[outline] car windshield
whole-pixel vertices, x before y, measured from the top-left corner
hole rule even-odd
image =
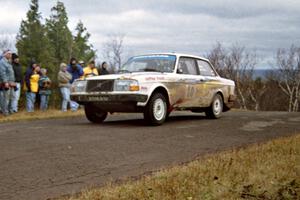
[[[174,71],[176,56],[172,55],[148,55],[144,56],[139,56],[130,58],[122,67],[119,71],[119,73],[143,72],[165,72],[170,73]]]

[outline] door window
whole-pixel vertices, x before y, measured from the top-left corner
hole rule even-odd
[[[216,75],[215,71],[214,71],[209,63],[203,60],[197,60],[198,67],[200,72],[200,75],[207,76],[216,76]]]
[[[180,58],[179,63],[179,67],[178,67],[180,70],[182,74],[199,75],[199,71],[196,65],[196,63],[194,59],[190,58]]]

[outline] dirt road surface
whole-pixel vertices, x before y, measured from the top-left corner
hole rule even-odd
[[[109,181],[119,180],[128,177],[140,175],[147,172],[189,161],[204,154],[243,146],[254,143],[267,141],[278,137],[287,136],[300,133],[300,113],[268,112],[241,112],[233,111],[224,114],[224,117],[218,120],[207,120],[203,115],[186,112],[172,114],[170,118],[163,126],[155,127],[148,127],[143,122],[141,114],[120,114],[109,116],[103,125],[90,124],[84,117],[8,123],[0,123],[0,199],[6,200],[15,199],[45,199],[59,197],[60,195],[77,193],[83,189],[100,186]]]

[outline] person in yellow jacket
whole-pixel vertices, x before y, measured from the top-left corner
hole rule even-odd
[[[37,67],[33,72],[33,73],[30,78],[30,88],[31,92],[36,93],[38,92],[39,88],[39,84],[38,84],[40,76],[39,74],[40,68],[41,67]]]
[[[34,112],[34,106],[36,98],[37,92],[38,94],[39,86],[39,82],[40,74],[39,76],[40,71],[40,67],[39,66],[35,66],[37,67],[33,68],[32,72],[29,78],[29,85],[30,89],[28,90],[26,95],[27,97],[27,104],[26,106],[27,112]]]
[[[89,62],[88,66],[83,69],[84,72],[83,79],[88,77],[100,75],[98,73],[98,71],[95,65],[95,61],[93,60]]]

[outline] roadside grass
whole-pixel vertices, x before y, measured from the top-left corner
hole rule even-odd
[[[129,180],[119,185],[110,183],[103,187],[98,189],[91,189],[84,191],[76,196],[64,198],[70,200],[123,200],[127,199],[136,200],[148,199],[155,200],[184,200],[207,199],[278,199],[300,199],[300,135],[279,139],[263,144],[255,144],[248,147],[205,156],[184,166],[179,166],[153,173],[151,176],[145,176],[138,180]]]
[[[75,112],[70,111],[64,112],[63,112],[59,110],[50,109],[46,111],[36,111],[32,113],[28,113],[25,111],[21,111],[17,113],[10,115],[6,117],[0,114],[0,123],[3,122],[9,122],[25,120],[31,120],[46,119],[61,118],[70,117],[83,116],[84,114],[83,110],[81,110],[81,109]]]

